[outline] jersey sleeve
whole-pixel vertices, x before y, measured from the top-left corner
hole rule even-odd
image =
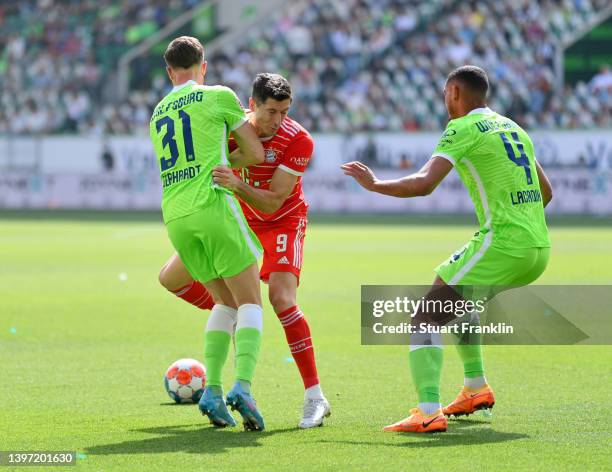
[[[302,176],[306,169],[312,156],[314,145],[312,138],[306,134],[298,136],[289,145],[286,150],[282,161],[278,167],[284,171],[297,176]]]
[[[465,156],[467,155],[474,144],[473,137],[469,131],[469,128],[450,122],[440,138],[436,147],[432,154],[431,158],[438,156],[446,159],[455,165]]]
[[[217,102],[220,114],[225,122],[228,126],[230,131],[233,131],[238,128],[247,121],[247,118],[244,110],[237,96],[230,88],[225,87],[221,87],[217,95]]]
[[[238,148],[237,144],[233,137],[233,136],[230,135],[230,137],[228,141],[228,149],[230,153],[234,151]]]

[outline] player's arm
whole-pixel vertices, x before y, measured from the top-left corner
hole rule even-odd
[[[235,169],[240,168],[248,167],[249,165],[253,165],[253,163],[247,163],[240,149],[236,147],[236,149],[232,151],[228,157],[231,167]]]
[[[238,147],[229,155],[228,159],[233,168],[246,167],[264,162],[264,151],[261,143],[256,133],[255,129],[249,122],[245,122],[243,125],[232,131],[233,137]]]
[[[553,196],[552,187],[550,182],[543,169],[537,160],[536,162],[536,166],[540,189],[542,196],[544,208],[551,201]]]
[[[268,189],[260,189],[252,187],[227,170],[222,168],[213,169],[213,178],[216,183],[233,190],[240,199],[263,213],[270,214],[280,209],[294,188],[298,179],[304,172],[313,154],[314,144],[312,138],[307,134],[301,134],[293,139],[285,151],[283,158],[273,175]]]
[[[233,191],[235,195],[248,204],[258,210],[264,213],[269,214],[276,212],[283,204],[295,186],[298,176],[288,173],[278,167],[272,177],[270,184],[269,189],[259,189],[252,187],[235,175],[232,170],[226,167],[218,167],[213,170],[213,178],[214,182]]]
[[[224,87],[219,87],[216,93],[218,112],[230,131],[241,154],[231,155],[227,158],[233,166],[232,160],[239,162],[242,167],[264,162],[264,152],[263,147],[257,136],[255,129],[249,122],[245,111],[236,95],[230,88]]]
[[[341,166],[345,174],[355,179],[361,186],[370,191],[396,197],[404,198],[429,195],[447,175],[453,167],[452,163],[448,159],[438,156],[434,156],[417,172],[399,179],[387,180],[379,180],[370,168],[359,162],[350,162]]]

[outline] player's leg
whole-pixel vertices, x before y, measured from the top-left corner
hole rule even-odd
[[[257,260],[262,251],[261,244],[248,226],[235,198],[224,195],[223,216],[210,229],[210,238],[214,243],[215,250],[212,255],[213,265],[233,296],[237,307],[235,337],[235,351],[236,383],[227,396],[227,403],[234,409],[238,409],[244,420],[245,429],[264,430],[264,423],[250,392],[261,343],[263,322],[259,275]]]
[[[206,286],[219,302],[214,305],[209,316],[205,330],[204,360],[207,371],[207,385],[199,404],[202,414],[207,415],[215,426],[235,426],[235,421],[227,409],[223,396],[222,372],[228,356],[232,338],[236,323],[237,313],[232,296],[222,279],[214,279],[207,282]]]
[[[419,407],[424,413],[430,415],[437,411],[441,408],[440,397],[440,380],[443,358],[443,349],[440,334],[427,334],[425,335],[415,335],[411,336],[409,357],[409,361],[412,378],[417,391]],[[427,322],[427,319],[419,317],[418,314],[414,318],[414,323],[417,327],[420,322]],[[434,283],[434,287],[440,287],[445,284],[437,277]]]
[[[200,309],[212,309],[214,302],[213,296],[200,281],[194,280],[176,252],[160,270],[159,279],[160,284],[173,294]]]
[[[214,279],[207,282],[206,285],[219,301],[213,308],[208,319],[205,332],[205,364],[207,368],[207,385],[212,388],[215,395],[222,395],[222,370],[228,357],[231,341],[237,321],[237,310],[231,293],[225,283],[222,279]]]
[[[490,285],[494,285],[497,293],[505,289],[527,285],[536,280],[544,271],[547,265],[549,256],[549,248],[536,248],[507,250],[497,248],[488,252],[460,282],[465,285],[477,287],[486,280]],[[464,387],[458,395],[456,399],[443,409],[445,415],[461,416],[470,414],[477,410],[494,407],[495,401],[494,393],[488,384],[484,371],[482,349],[480,340],[482,336],[478,335],[464,344],[457,344],[457,349],[464,365]]]
[[[228,356],[231,339],[236,322],[236,312],[235,303],[230,292],[221,279],[213,279],[207,283],[209,290],[202,284],[194,280],[176,252],[168,261],[160,272],[159,280],[162,285],[180,298],[201,309],[212,309],[205,330],[205,339],[204,360],[207,367],[207,388],[200,402],[200,410],[209,417],[214,425],[220,427],[229,425],[234,426],[235,422],[227,410],[223,401],[222,376],[222,371]],[[219,302],[215,305],[213,297],[213,292]]]
[[[470,244],[464,252],[439,266],[436,270],[441,278],[454,284],[486,291],[494,288],[496,294],[505,289],[525,285],[534,281],[544,270],[548,257],[548,249],[503,249],[495,247],[478,247],[478,244]],[[479,409],[492,408],[495,403],[494,393],[488,384],[485,373],[480,335],[471,335],[469,342],[457,344],[457,350],[464,365],[464,387],[455,400],[443,409],[445,415],[468,415]],[[478,323],[478,318],[473,315],[471,322]]]
[[[238,307],[236,314],[237,318],[235,330],[235,372],[236,382],[227,396],[227,404],[240,412],[244,420],[244,427],[248,430],[263,430],[265,426],[263,419],[257,408],[255,401],[251,395],[251,387],[261,345],[263,322],[260,290],[259,273],[257,264],[253,264],[235,276],[223,279],[232,293]]]
[[[270,227],[256,232],[264,248],[264,259],[260,274],[262,280],[269,284],[269,300],[284,330],[290,350],[302,378],[307,398],[323,398],[319,382],[310,330],[307,320],[297,304],[297,290],[302,264],[306,222],[303,217],[293,223]]]
[[[459,340],[456,346],[459,355],[463,363],[464,371],[464,386],[455,400],[441,410],[446,416],[455,416],[468,415],[477,410],[492,408],[495,403],[494,393],[487,383],[485,375],[481,339],[481,334],[470,334],[468,339]],[[451,291],[444,298],[448,297],[454,300],[459,300],[460,298],[452,288],[445,285],[444,281],[438,276],[435,283]],[[469,320],[470,323],[479,324],[480,320],[475,316]]]
[[[489,250],[474,266],[459,279],[455,277],[457,283],[469,286],[478,287],[486,284],[494,286],[498,292],[508,288],[528,285],[537,279],[544,271],[548,262],[549,248],[511,249],[494,248]],[[481,341],[478,335],[465,344],[457,343],[457,349],[464,366],[464,388],[456,400],[444,409],[444,413],[453,415],[469,414],[477,409],[491,407],[494,403],[494,395],[489,386],[485,375]],[[444,268],[441,270],[449,281],[453,278]]]
[[[411,410],[408,417],[384,428],[385,431],[409,432],[415,433],[442,432],[446,431],[447,421],[441,409],[440,394],[440,382],[443,359],[443,352],[441,334],[420,330],[410,335],[409,363],[412,380],[417,393],[418,401],[418,407]],[[451,316],[430,312],[418,311],[410,322],[419,329],[422,325],[437,326],[444,325],[450,320]],[[424,298],[428,300],[452,300],[458,297],[456,293],[441,280],[437,278],[433,286]]]
[[[440,283],[448,282],[450,285],[479,286],[496,285],[504,282],[499,278],[503,274],[503,270],[496,273],[491,273],[489,268],[493,265],[488,261],[493,258],[493,250],[484,239],[483,241],[471,241],[445,262],[441,264],[436,269]],[[467,343],[457,343],[456,347],[464,367],[464,387],[474,390],[479,389],[487,384],[484,369],[482,346],[477,335]]]
[[[251,384],[258,356],[261,340],[263,322],[258,268],[256,264],[252,264],[243,271],[235,276],[223,280],[233,295],[237,307],[235,336],[236,350],[236,375],[237,379]],[[244,387],[248,391],[248,384]]]
[[[331,414],[329,403],[323,394],[319,380],[310,329],[306,319],[296,302],[296,296],[298,281],[297,276],[290,272],[272,272],[269,276],[269,299],[283,327],[289,347],[303,381],[305,389],[303,415],[298,426],[302,428],[307,428],[319,426],[323,423],[323,418]]]
[[[304,241],[306,230],[306,218],[296,218],[288,222],[256,229],[256,233],[264,249],[264,259],[260,273],[261,279],[269,284],[269,300],[285,332],[286,339],[304,385],[305,393],[303,415],[299,424],[302,429],[321,425],[324,417],[329,416],[330,407],[322,392],[318,375],[310,329],[306,318],[297,303],[297,289],[302,266]]]
[[[215,426],[222,427],[236,424],[227,410],[222,395],[222,382],[221,373],[228,354],[233,326],[233,308],[219,304],[212,311],[208,321],[205,333],[205,364],[207,368],[207,385],[199,403],[199,407],[202,413],[208,416],[210,420]],[[217,290],[220,301],[225,296],[230,302],[232,297],[223,292],[221,282],[216,282],[217,272],[211,263],[210,250],[205,243],[205,235],[202,231],[202,222],[209,216],[205,210],[167,223],[168,234],[184,265],[190,276],[195,279],[210,281],[211,288],[215,288],[219,285]]]
[[[297,304],[296,299],[297,285],[298,281],[296,276],[289,272],[272,272],[268,277],[269,291],[269,300],[277,316],[283,327],[288,345],[302,378],[307,397],[318,398],[323,397],[320,387],[310,330],[307,320]]]
[[[440,381],[443,359],[442,340],[439,334],[419,330],[410,335],[410,345],[409,362],[413,383],[417,391],[419,407],[411,411],[411,416],[386,428],[387,431],[424,432],[446,431],[446,420],[441,409],[440,396]],[[457,279],[464,276],[476,264],[488,247],[483,240],[472,240],[446,262],[435,268],[438,274],[431,289],[425,298],[429,300],[440,300],[444,303],[449,300],[453,302],[459,301],[462,297],[446,282],[451,281],[453,285],[458,284]],[[423,324],[436,326],[443,326],[454,319],[454,315],[442,313],[428,312],[421,310],[412,319],[412,325],[418,328]],[[482,362],[482,356],[479,345],[470,351],[470,363]]]

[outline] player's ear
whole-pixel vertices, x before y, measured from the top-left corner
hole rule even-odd
[[[207,61],[203,61],[201,67],[202,77],[205,77],[207,69]]]
[[[451,97],[452,97],[454,101],[458,101],[460,98],[460,87],[455,83],[451,85]]]
[[[253,111],[255,111],[255,102],[253,98],[251,97],[249,97],[248,105],[250,110]]]
[[[174,76],[172,69],[168,66],[167,65],[166,70],[167,74],[171,82],[173,83],[174,81],[173,74]]]

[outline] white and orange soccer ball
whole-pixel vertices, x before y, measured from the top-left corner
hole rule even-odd
[[[205,387],[206,379],[206,371],[204,365],[196,360],[192,359],[180,359],[175,362],[168,368],[164,377],[164,382],[165,388],[169,396],[177,403],[198,403]]]

